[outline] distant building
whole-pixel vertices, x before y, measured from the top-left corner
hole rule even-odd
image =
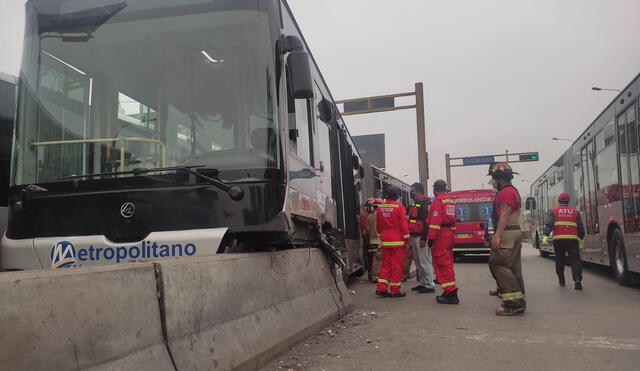
[[[386,168],[385,145],[385,134],[371,134],[373,135],[352,136],[359,153],[365,161],[379,168]]]

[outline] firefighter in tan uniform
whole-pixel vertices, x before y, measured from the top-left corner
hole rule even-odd
[[[489,174],[492,178],[492,182],[498,193],[495,200],[494,215],[498,219],[494,221],[495,232],[491,242],[491,249],[489,263],[492,274],[496,280],[500,296],[502,300],[502,305],[496,309],[496,315],[509,316],[519,313],[524,313],[526,307],[524,282],[522,274],[521,256],[522,238],[520,229],[521,199],[519,192],[511,183],[514,174],[510,166],[506,163],[495,163],[490,166]]]

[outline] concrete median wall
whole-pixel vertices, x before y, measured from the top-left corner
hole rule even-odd
[[[281,352],[342,316],[351,304],[350,296],[342,280],[334,280],[324,255],[318,249],[301,249],[271,253],[244,255],[221,255],[203,260],[190,259],[158,262],[162,275],[167,340],[178,370],[209,370],[256,369]]]
[[[344,315],[350,306],[351,300],[343,281],[334,279],[326,259],[317,248],[248,255],[224,255],[102,267],[39,272],[9,273],[0,274],[0,370],[209,370],[256,369],[294,344]]]
[[[164,342],[157,294],[154,267],[150,262],[115,266],[57,271],[18,273],[3,273],[0,277],[0,370],[134,370],[174,370]]]

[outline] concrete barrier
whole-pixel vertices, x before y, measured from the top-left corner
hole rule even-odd
[[[247,370],[256,369],[293,345],[344,315],[351,305],[351,298],[341,279],[334,279],[326,259],[319,249],[300,249],[268,253],[245,255],[222,255],[201,259],[194,258],[156,262],[161,273],[163,310],[165,317],[167,339],[177,370]]]
[[[174,370],[173,366],[163,339],[154,267],[152,263],[140,263],[105,267],[72,269],[61,271],[6,273],[0,274],[0,370]]]

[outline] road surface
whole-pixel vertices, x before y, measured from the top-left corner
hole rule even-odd
[[[540,258],[532,245],[524,245],[523,262],[528,301],[527,314],[513,317],[496,317],[494,311],[500,302],[487,294],[495,285],[484,261],[464,261],[455,264],[460,291],[461,304],[457,306],[435,304],[435,294],[418,294],[408,290],[416,284],[414,279],[402,288],[409,293],[407,297],[398,299],[378,298],[373,295],[374,285],[355,278],[350,285],[354,302],[354,311],[350,316],[302,343],[266,366],[262,370],[503,370],[627,370],[640,371],[640,287],[620,287],[603,267],[585,266],[583,291],[575,291],[572,284],[563,289],[557,285],[553,258]],[[567,283],[571,281],[570,267],[566,268]]]

